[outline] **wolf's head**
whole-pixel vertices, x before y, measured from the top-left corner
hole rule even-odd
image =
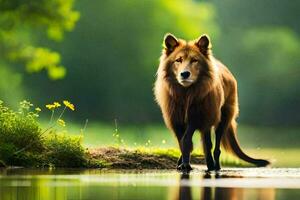
[[[168,33],[165,35],[163,44],[164,44],[163,54],[160,62],[164,62],[164,66],[165,76],[171,81],[177,82],[184,87],[188,87],[199,81],[199,79],[208,75],[210,70],[209,61],[211,52],[210,50],[211,46],[209,36],[205,35],[200,36],[198,39],[191,41],[186,41],[181,39],[177,39],[174,35]]]

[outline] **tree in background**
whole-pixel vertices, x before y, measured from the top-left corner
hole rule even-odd
[[[73,0],[25,0],[21,1],[17,0],[0,0],[0,72],[1,76],[0,89],[0,93],[1,99],[6,100],[11,103],[20,92],[21,75],[16,72],[11,66],[24,65],[27,72],[38,72],[45,69],[51,79],[60,79],[64,77],[66,72],[65,68],[61,64],[60,54],[45,47],[38,46],[38,38],[43,37],[46,31],[47,38],[56,41],[62,40],[65,31],[71,31],[79,18],[79,13],[73,10]]]
[[[240,122],[257,125],[273,125],[277,126],[292,125],[299,125],[300,119],[300,96],[298,82],[300,79],[300,40],[299,36],[300,32],[300,26],[298,21],[300,1],[291,1],[285,2],[278,0],[255,0],[251,1],[225,0],[223,1],[213,1],[217,11],[217,19],[221,33],[219,39],[218,46],[215,52],[233,71],[238,80],[241,113],[239,118]]]
[[[82,120],[87,117],[92,120],[104,120],[113,122],[116,117],[120,122],[143,123],[162,120],[153,98],[152,88],[162,47],[163,35],[170,31],[179,37],[190,39],[197,38],[203,33],[208,33],[215,39],[218,35],[218,28],[214,21],[214,7],[209,3],[200,3],[190,0],[185,1],[177,0],[153,0],[149,1],[133,0],[122,0],[96,1],[91,4],[88,0],[78,1],[78,8],[80,8],[81,18],[75,30],[65,39],[63,43],[56,46],[62,53],[66,67],[72,66],[63,80],[55,82],[50,82],[44,79],[41,73],[27,78],[27,87],[35,91],[29,95],[39,102],[48,102],[50,97],[71,99],[79,108],[80,112],[76,113],[78,118]],[[42,91],[47,91],[47,95],[41,95]]]
[[[78,17],[71,9],[72,2],[55,0],[45,1],[0,1],[2,4],[14,11],[23,10],[22,6],[14,6],[20,4],[45,6],[46,11],[38,9],[34,12],[22,11],[23,15],[16,14],[12,15],[23,22],[7,30],[14,30],[17,40],[22,42],[24,48],[12,48],[18,51],[4,50],[4,39],[0,39],[0,47],[1,65],[9,64],[13,61],[25,63],[27,69],[32,72],[46,69],[52,79],[60,79],[68,69],[68,74],[64,79],[57,81],[49,81],[42,72],[24,77],[24,93],[36,104],[42,104],[59,99],[71,99],[79,108],[80,112],[76,113],[76,117],[81,120],[86,118],[113,122],[114,118],[132,123],[140,123],[161,122],[161,117],[158,109],[153,100],[152,89],[159,58],[162,47],[162,38],[166,32],[173,32],[176,36],[188,39],[193,39],[204,33],[211,34],[214,55],[228,65],[238,81],[241,114],[239,119],[239,123],[258,125],[298,125],[300,121],[300,95],[296,80],[300,80],[300,59],[299,55],[300,43],[300,26],[297,19],[300,1],[262,0],[247,1],[231,0],[214,0],[210,1],[196,0],[153,0],[149,1],[133,0],[106,0],[93,2],[86,0],[78,1],[76,5],[82,16],[75,29],[62,43],[49,43],[43,35],[45,29],[49,38],[60,40],[64,31],[73,26]],[[1,68],[0,72],[4,77],[0,82],[0,90],[5,89],[7,97],[10,91],[12,98],[16,94],[15,90],[10,89],[20,82],[20,76],[11,73],[12,68]],[[62,59],[49,49],[32,48],[37,43],[45,45],[61,52]],[[5,18],[0,18],[1,28],[15,23],[3,23]],[[34,15],[46,15],[42,20],[38,20]],[[68,10],[61,13],[59,7]],[[73,25],[63,25],[63,21]],[[59,66],[66,65],[65,69]],[[69,5],[64,8],[63,4]],[[28,15],[33,17],[23,17]],[[74,17],[64,17],[69,15]]]

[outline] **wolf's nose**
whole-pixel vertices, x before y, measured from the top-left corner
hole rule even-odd
[[[190,72],[188,71],[183,71],[185,72],[181,72],[180,74],[183,79],[187,79],[190,75]]]

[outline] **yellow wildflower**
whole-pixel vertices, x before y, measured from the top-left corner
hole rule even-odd
[[[166,142],[166,140],[162,140],[162,143],[165,144]]]
[[[46,107],[47,108],[50,110],[52,110],[56,107],[55,106],[51,104],[47,104]]]
[[[66,125],[65,121],[61,119],[58,119],[57,122],[60,126],[65,127]]]
[[[38,112],[41,112],[41,108],[38,107],[34,109]]]
[[[63,102],[66,107],[67,107],[73,111],[75,110],[75,108],[73,104],[66,100],[63,101]]]
[[[57,108],[61,106],[61,104],[57,102],[54,102],[53,105]]]

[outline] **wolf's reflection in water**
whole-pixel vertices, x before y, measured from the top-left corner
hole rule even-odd
[[[192,193],[190,185],[185,185],[180,183],[182,183],[182,180],[188,180],[190,179],[190,175],[188,174],[182,174],[180,180],[181,178],[180,182],[179,191],[178,198],[176,199],[181,200],[191,200],[192,198]]]
[[[275,200],[275,188],[263,188],[259,189],[251,188],[245,188],[223,187],[201,187],[200,190],[200,199],[203,200],[241,200],[246,199],[269,200]],[[194,197],[192,191],[196,186],[191,186],[191,184],[188,184],[190,180],[190,174],[182,174],[180,178],[180,182],[178,190],[178,193],[174,199],[175,200],[186,200],[199,199]],[[203,176],[203,180],[208,179],[213,179],[226,178],[218,175],[214,176],[207,173]]]

